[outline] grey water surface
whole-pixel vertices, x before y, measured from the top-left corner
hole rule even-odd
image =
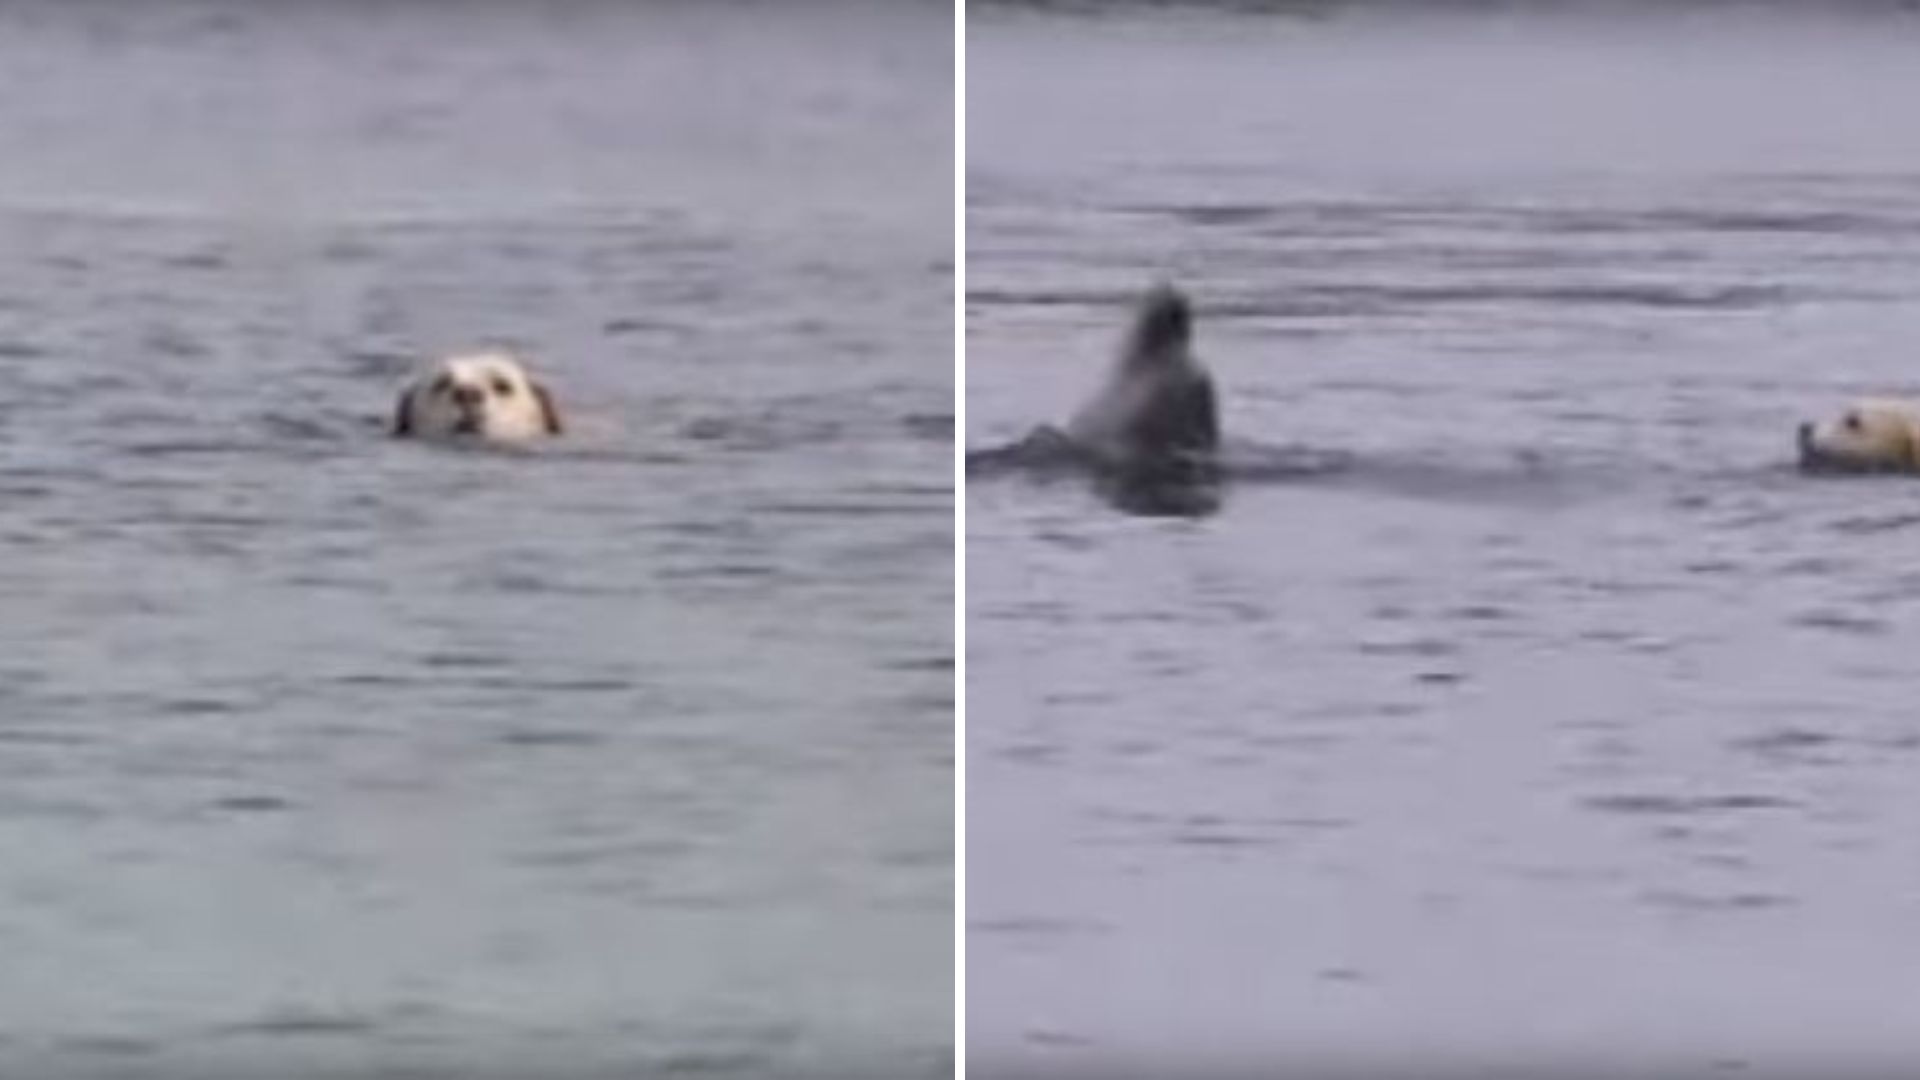
[[[929,3],[231,3],[0,4],[0,711],[0,1072],[8,1076],[942,1075],[952,1056],[952,13]],[[569,416],[565,439],[521,452],[452,451],[386,438],[394,391],[418,357],[485,341],[524,347]]]
[[[1198,5],[975,6],[969,26],[967,446],[988,448],[1065,417],[1100,379],[1138,291],[1166,277],[1195,296],[1199,352],[1220,382],[1227,436],[1268,453],[1321,455],[1331,466],[1229,483],[1217,513],[1175,520],[1122,513],[1075,479],[976,476],[967,489],[968,1050],[981,1075],[1406,1074],[1782,1073],[1920,1061],[1920,480],[1804,478],[1793,469],[1793,426],[1862,394],[1920,397],[1920,143],[1907,104],[1920,98],[1920,20],[1867,6],[1491,5],[1327,4],[1300,18]]]

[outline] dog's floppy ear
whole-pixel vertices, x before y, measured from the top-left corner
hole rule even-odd
[[[563,430],[563,424],[551,394],[542,383],[530,381],[529,385],[540,406],[546,430],[550,435],[560,435]]]
[[[413,432],[413,387],[409,386],[401,392],[397,404],[391,434],[397,437],[410,436]]]

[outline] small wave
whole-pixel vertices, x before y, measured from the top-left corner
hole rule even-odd
[[[1639,474],[1626,464],[1603,463],[1579,458],[1550,456],[1529,450],[1505,451],[1488,460],[1466,455],[1353,455],[1325,476],[1337,485],[1356,491],[1450,503],[1499,505],[1547,510],[1562,509],[1617,494],[1634,483]]]
[[[924,497],[913,497],[878,500],[838,498],[801,501],[789,499],[756,502],[752,507],[753,512],[773,517],[817,517],[834,518],[915,517],[927,514],[929,507],[945,500],[949,496],[946,488],[923,488]]]
[[[265,413],[261,418],[261,424],[275,441],[284,440],[300,443],[339,443],[346,440],[345,434],[336,427],[307,415],[276,413]]]
[[[1728,813],[1793,808],[1796,804],[1790,800],[1768,795],[1739,793],[1734,795],[1694,796],[1652,794],[1623,794],[1591,797],[1583,801],[1589,809],[1624,815],[1673,816],[1716,815]]]
[[[911,413],[901,419],[901,423],[907,432],[917,438],[944,443],[950,443],[953,437],[955,420],[953,412],[932,413]]]
[[[1358,459],[1350,452],[1301,444],[1272,445],[1242,440],[1228,440],[1221,456],[1223,469],[1228,478],[1237,482],[1283,482],[1329,478],[1351,470]]]
[[[1531,214],[1531,226],[1540,231],[1563,233],[1644,233],[1659,235],[1680,232],[1729,233],[1851,234],[1878,236],[1908,234],[1920,230],[1920,223],[1908,217],[1821,210],[1793,211],[1732,211],[1721,209],[1683,207],[1634,212],[1608,213],[1589,211],[1558,210]]]
[[[1436,286],[1327,286],[1306,290],[1308,298],[1323,298],[1338,305],[1370,310],[1388,307],[1462,305],[1505,305],[1594,306],[1684,309],[1741,310],[1775,306],[1793,297],[1792,291],[1776,286],[1708,286],[1654,282],[1535,284],[1491,281],[1479,284]]]
[[[214,248],[201,249],[160,254],[156,259],[161,265],[171,270],[216,271],[227,269],[234,259],[230,252]]]
[[[228,456],[249,454],[259,449],[257,444],[238,440],[206,439],[182,439],[133,443],[122,446],[121,451],[129,455],[146,458],[163,458],[209,456]]]
[[[1839,633],[1853,636],[1871,637],[1884,636],[1894,631],[1894,625],[1882,619],[1827,609],[1802,612],[1789,619],[1790,625]]]
[[[1838,741],[1838,735],[1801,727],[1782,727],[1732,740],[1730,746],[1775,761],[1805,760],[1817,752],[1829,749]]]
[[[545,729],[541,730],[514,730],[506,732],[498,737],[498,741],[505,745],[517,747],[583,747],[598,746],[608,741],[604,734],[594,731],[570,729]]]
[[[0,360],[31,360],[44,358],[52,354],[53,350],[49,347],[38,343],[12,338],[0,340]]]
[[[1480,307],[1624,308],[1684,311],[1737,311],[1764,310],[1813,298],[1809,291],[1776,286],[1659,281],[1569,281],[1558,284],[1516,280],[1491,280],[1456,284],[1374,284],[1327,282],[1294,285],[1279,293],[1236,296],[1218,289],[1206,305],[1206,314],[1225,320],[1293,320],[1357,316],[1383,316],[1407,310]],[[980,289],[967,293],[970,306],[1063,307],[1104,312],[1124,302],[1123,295],[1101,291],[999,290]]]
[[[397,350],[385,350],[354,346],[341,346],[336,350],[352,374],[371,378],[390,379],[399,379],[411,372],[419,361],[419,356]]]
[[[1908,530],[1920,525],[1920,513],[1902,512],[1885,515],[1851,516],[1835,521],[1832,525],[1833,531],[1851,534],[1867,534]]]
[[[164,1045],[160,1041],[130,1036],[108,1035],[80,1035],[55,1039],[55,1046],[62,1050],[90,1056],[125,1058],[155,1055],[162,1051]]]
[[[1600,207],[1489,202],[1437,202],[1413,200],[1336,200],[1303,198],[1279,202],[1215,202],[1197,201],[1130,203],[1112,206],[1114,213],[1170,219],[1188,225],[1213,228],[1279,230],[1289,237],[1387,235],[1410,226],[1443,225],[1470,228],[1480,235],[1501,231],[1564,236],[1644,234],[1663,238],[1675,233],[1733,233],[1888,236],[1920,232],[1920,219],[1908,214],[1818,208],[1732,209],[1715,206]]]
[[[363,1015],[297,1010],[270,1014],[218,1028],[212,1033],[221,1036],[316,1037],[365,1037],[381,1030],[384,1026],[379,1020]]]
[[[215,800],[211,803],[212,808],[223,811],[237,813],[260,813],[279,812],[292,809],[295,805],[289,800],[280,796],[263,794],[226,796]]]
[[[702,417],[685,423],[680,429],[681,436],[692,441],[716,444],[722,449],[746,452],[760,452],[784,449],[797,445],[834,441],[844,434],[847,425],[838,420],[785,416],[775,410],[751,415]]]
[[[1651,889],[1640,894],[1640,902],[1653,907],[1700,913],[1769,910],[1793,905],[1796,901],[1793,897],[1783,894],[1751,892],[1710,893],[1670,889]]]
[[[1084,289],[1054,290],[982,288],[970,288],[965,296],[969,306],[1063,307],[1082,308],[1105,313],[1130,304],[1136,297],[1136,292],[1125,289]]]

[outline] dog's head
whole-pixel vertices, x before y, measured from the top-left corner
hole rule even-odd
[[[501,350],[450,355],[426,367],[400,394],[393,428],[395,435],[434,438],[469,438],[491,441],[519,441],[561,433],[562,424],[550,392],[529,376],[517,358]]]
[[[1920,471],[1920,413],[1900,402],[1865,401],[1856,403],[1833,420],[1820,424],[1805,421],[1796,432],[1801,467],[1809,470],[1851,472]]]

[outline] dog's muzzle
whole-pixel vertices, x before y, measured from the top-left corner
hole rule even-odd
[[[484,392],[477,387],[459,386],[454,388],[450,396],[460,411],[459,418],[454,427],[455,433],[466,434],[477,434],[483,429],[485,398]]]

